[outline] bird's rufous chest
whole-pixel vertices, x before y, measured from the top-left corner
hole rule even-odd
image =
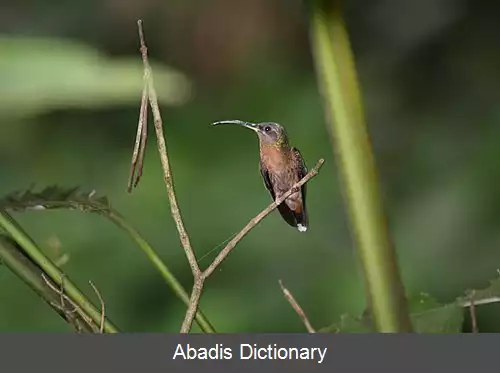
[[[275,174],[279,174],[283,172],[288,166],[289,161],[286,156],[284,151],[276,147],[266,146],[267,147],[262,147],[261,152],[261,158],[264,165],[268,171]]]

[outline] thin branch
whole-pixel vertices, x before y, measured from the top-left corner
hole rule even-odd
[[[42,273],[41,276],[46,285],[59,296],[59,304],[52,303],[52,306],[57,308],[62,312],[63,312],[67,320],[74,326],[77,331],[81,331],[80,320],[76,319],[73,314],[78,314],[85,322],[90,329],[95,332],[104,333],[105,321],[105,305],[103,297],[95,285],[89,279],[89,283],[98,297],[101,305],[101,316],[98,330],[96,329],[95,324],[91,318],[64,292],[64,276],[61,282],[61,285],[58,289],[54,283]],[[66,302],[72,306],[72,309],[68,309]]]
[[[40,249],[36,243],[10,215],[4,210],[0,210],[0,226],[9,234],[11,239],[19,246],[25,256],[45,274],[52,282],[58,286],[63,286],[65,294],[68,294],[68,298],[81,309],[82,313],[98,324],[101,317],[100,313],[81,291],[73,284],[71,280],[64,275],[60,270]],[[105,321],[105,331],[108,333],[115,333],[119,330],[108,320]],[[64,278],[64,284],[62,283]]]
[[[195,277],[193,288],[191,294],[189,305],[186,311],[184,320],[183,321],[180,332],[183,333],[189,333],[199,305],[200,299],[204,289],[204,283],[205,279],[202,275]]]
[[[293,193],[312,178],[318,174],[319,170],[324,163],[324,159],[320,159],[312,170],[307,175],[294,185],[288,191],[253,218],[221,251],[207,269],[202,272],[199,276],[195,276],[195,283],[192,292],[189,306],[184,319],[181,330],[181,333],[188,333],[191,328],[193,322],[203,289],[205,281],[224,260],[244,236],[276,208],[280,204]]]
[[[79,314],[74,314],[67,310],[60,307],[61,300],[59,296],[59,291],[54,291],[55,287],[52,282],[47,282],[48,275],[46,275],[42,269],[27,256],[19,245],[14,240],[7,236],[0,235],[0,260],[3,265],[10,270],[26,284],[32,291],[38,295],[51,307],[72,327],[78,332],[92,332],[92,328],[88,326],[84,318]]]
[[[281,280],[279,280],[279,283],[285,297],[297,314],[298,314],[302,321],[306,329],[309,333],[316,333],[315,329],[312,326],[307,317],[305,313],[301,307],[287,288],[285,288]]]
[[[494,303],[499,303],[500,301],[500,297],[498,296],[494,296],[486,298],[471,300],[471,299],[460,302],[460,305],[465,308],[470,307],[471,307],[472,303],[476,306]]]
[[[164,180],[166,184],[169,198],[172,216],[176,224],[180,239],[190,265],[194,277],[199,276],[201,272],[191,245],[188,234],[184,226],[181,214],[178,206],[173,183],[173,178],[170,169],[169,160],[163,130],[163,123],[159,108],[157,96],[154,86],[152,73],[148,58],[147,49],[144,36],[142,24],[142,20],[137,20],[140,43],[140,51],[142,56],[145,74],[147,81],[150,104],[154,120],[154,125],[156,133],[158,149],[160,154],[160,158],[164,175]]]
[[[478,329],[477,321],[476,308],[473,300],[471,300],[471,304],[469,308],[470,312],[471,319],[472,325],[472,333],[477,333],[479,332]]]
[[[133,187],[136,187],[142,175],[144,162],[145,153],[147,141],[148,132],[147,121],[147,102],[145,109],[144,107],[143,128],[141,136],[141,142],[139,155],[138,160],[138,169],[135,182]]]
[[[203,276],[205,279],[209,277],[217,267],[223,261],[242,238],[262,220],[287,198],[304,184],[317,175],[320,169],[324,163],[324,159],[320,159],[311,171],[303,178],[298,182],[289,190],[254,217],[221,251],[217,256],[209,267],[203,272]]]
[[[131,166],[127,191],[130,193],[134,187],[136,187],[139,182],[142,172],[144,160],[144,156],[147,139],[147,106],[148,102],[147,79],[147,74],[145,71],[144,76],[144,86],[142,95],[138,125],[135,143],[132,157]]]
[[[13,192],[0,199],[0,205],[9,210],[20,211],[34,210],[36,206],[40,210],[67,209],[98,214],[107,219],[121,229],[125,231],[145,254],[150,262],[160,273],[177,297],[188,307],[190,297],[188,293],[149,243],[119,212],[112,208],[107,197],[98,195],[94,189],[90,193],[76,188],[65,188],[54,186],[50,186],[38,192],[33,191],[33,187],[26,190]],[[207,333],[216,333],[214,328],[201,310],[198,310],[195,320],[203,331]],[[69,259],[69,254],[65,253],[55,263],[58,268]],[[97,311],[96,324],[102,315]],[[0,258],[2,254],[2,245],[0,239]]]
[[[190,304],[190,298],[187,292],[170,270],[163,262],[155,251],[143,237],[120,215],[115,211],[106,216],[110,219],[110,220],[126,231],[144,252],[152,263],[165,279],[174,292],[188,308]],[[214,328],[200,309],[196,314],[196,321],[202,330],[207,333],[214,333],[216,332]]]
[[[154,86],[152,73],[148,57],[146,44],[141,20],[137,20],[140,43],[140,50],[144,67],[145,86],[147,86],[149,101],[153,116],[158,148],[171,208],[171,213],[176,225],[181,243],[188,259],[194,279],[194,283],[190,298],[189,303],[181,329],[181,333],[188,333],[190,330],[195,317],[203,290],[205,281],[223,261],[245,235],[287,198],[304,184],[317,174],[324,162],[321,158],[314,168],[301,180],[293,186],[290,190],[275,201],[250,221],[224,248],[205,271],[202,272],[200,268],[190,242],[189,236],[185,228],[175,194],[173,179],[171,172],[165,138],[163,132],[163,123],[160,112],[156,92]],[[140,157],[137,150],[140,131],[139,129],[136,139],[136,148],[134,148],[133,161]],[[141,120],[138,125],[141,126]]]
[[[89,283],[98,297],[101,305],[101,318],[100,322],[99,331],[101,333],[103,333],[104,329],[105,311],[105,303],[103,298],[101,294],[95,285],[89,279]]]
[[[67,322],[74,327],[77,332],[81,333],[84,329],[81,324],[82,319],[85,324],[85,328],[92,332],[95,330],[93,323],[91,318],[84,313],[81,308],[74,303],[69,296],[64,293],[64,277],[62,277],[61,284],[59,288],[48,278],[42,272],[41,277],[44,282],[54,293],[58,295],[59,299],[59,303],[51,302],[51,305],[62,313]],[[68,308],[67,302],[73,308]],[[80,318],[75,317],[75,314],[79,316]]]

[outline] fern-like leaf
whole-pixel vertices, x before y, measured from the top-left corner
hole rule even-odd
[[[173,274],[146,240],[133,227],[124,217],[111,207],[111,204],[106,196],[99,195],[94,191],[89,192],[81,190],[79,186],[70,188],[53,185],[45,188],[38,192],[34,191],[34,186],[22,191],[15,191],[0,199],[0,210],[6,211],[8,210],[20,212],[32,210],[41,210],[68,209],[86,212],[91,212],[99,214],[110,221],[129,234],[129,235],[147,256],[150,261],[161,274],[174,292],[188,307],[189,303],[189,295]],[[199,309],[195,319],[204,332],[215,332],[214,328]]]
[[[26,190],[15,191],[0,199],[0,209],[16,211],[61,209],[61,208],[77,210],[87,212],[94,212],[109,213],[111,210],[111,204],[106,196],[97,195],[95,191],[88,192],[80,189],[80,187],[64,187],[53,185],[36,192],[33,187]]]

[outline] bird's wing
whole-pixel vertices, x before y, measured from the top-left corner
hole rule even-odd
[[[299,180],[306,176],[308,172],[307,166],[306,166],[302,156],[300,152],[297,148],[293,147],[292,150],[295,156],[295,161],[297,162],[298,168],[298,174]],[[301,187],[303,198],[304,203],[305,205],[306,192],[307,186],[306,188],[307,183],[302,185],[302,189]]]
[[[260,165],[260,172],[264,181],[264,183],[266,187],[270,193],[274,201],[276,199],[270,176],[266,169],[263,166],[261,162]]]
[[[306,201],[307,183],[302,185],[301,189],[302,199],[302,212],[296,215],[297,224],[298,223],[307,228],[308,224],[308,215],[306,205]],[[295,161],[297,166],[298,171],[298,175],[299,181],[307,175],[308,171],[307,167],[299,150],[295,146],[292,150],[295,157]]]

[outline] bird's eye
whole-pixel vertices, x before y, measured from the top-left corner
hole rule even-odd
[[[264,128],[265,132],[269,132],[271,129],[271,127],[269,126],[267,126]]]

